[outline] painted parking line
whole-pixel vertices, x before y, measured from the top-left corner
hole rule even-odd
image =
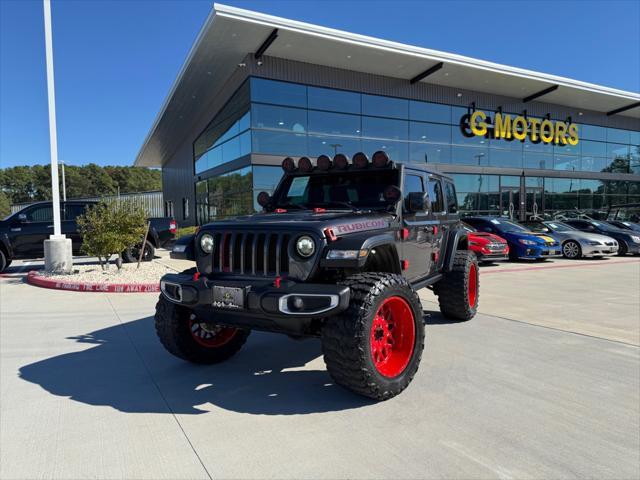
[[[619,261],[610,261],[594,263],[583,263],[572,265],[559,265],[537,266],[533,266],[517,268],[484,271],[482,271],[481,275],[526,271],[539,270],[569,268],[591,267],[596,266],[604,266],[618,264],[640,264],[640,260],[621,260]]]

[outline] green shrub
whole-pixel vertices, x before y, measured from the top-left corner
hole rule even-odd
[[[188,226],[190,227],[186,227],[178,228],[176,232],[176,239],[187,235],[191,235],[196,233],[198,227],[194,226]]]
[[[87,254],[98,258],[103,269],[113,255],[116,255],[116,264],[119,270],[122,264],[121,252],[141,242],[146,230],[147,220],[147,213],[144,208],[129,201],[114,201],[103,201],[89,208],[86,213],[78,218],[78,227],[83,239],[82,251]]]

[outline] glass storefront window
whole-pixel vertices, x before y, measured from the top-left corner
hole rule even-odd
[[[475,147],[471,146],[467,147],[463,146],[453,146],[451,152],[451,163],[456,164],[461,164],[481,166],[489,166],[489,149],[485,146],[481,145]]]
[[[279,132],[262,130],[252,130],[252,152],[257,153],[287,156],[299,156],[308,155],[307,142],[307,136],[303,134],[296,134]]]
[[[409,119],[414,120],[449,124],[451,121],[451,106],[447,105],[426,102],[414,101],[409,101]]]
[[[408,121],[380,118],[362,116],[362,133],[363,137],[399,140],[408,140]]]
[[[409,122],[409,138],[411,141],[422,142],[428,142],[450,144],[451,142],[451,126],[447,125],[431,123],[415,122]]]
[[[269,105],[253,104],[251,117],[253,129],[267,129],[304,133],[307,128],[307,111],[303,109],[283,107]]]
[[[489,148],[489,157],[488,164],[492,166],[499,166],[511,168],[521,168],[523,165],[523,156],[521,151],[500,149],[496,148]]]
[[[323,112],[310,110],[308,112],[308,128],[310,133],[320,133],[334,135],[343,135],[360,137],[361,131],[361,116],[346,114]]]
[[[208,209],[206,221],[247,214],[253,210],[252,199],[252,189],[253,183],[251,166],[227,173],[223,175],[212,177],[207,180],[208,200]]]
[[[611,128],[607,128],[607,142],[616,143],[627,144],[631,143],[630,131],[626,130]]]
[[[314,87],[308,86],[308,109],[314,109],[357,114],[361,114],[361,95],[357,93],[326,88]]]
[[[307,107],[307,87],[303,85],[299,84],[269,80],[253,77],[251,80],[251,101],[256,102],[269,103],[279,105],[291,106],[305,108]]]
[[[536,151],[529,151],[525,149],[524,156],[523,167],[531,169],[553,169],[553,156],[543,153]]]
[[[438,163],[450,163],[451,159],[451,146],[447,144],[415,143],[410,143],[409,160],[414,163],[425,163],[429,164]]]
[[[376,151],[381,150],[387,152],[389,158],[395,161],[408,161],[408,142],[400,142],[387,140],[363,139],[362,142],[362,151],[367,154],[370,158]]]
[[[587,140],[594,140],[604,142],[607,140],[606,136],[606,128],[592,125],[583,124],[579,126],[579,138]]]
[[[554,157],[554,170],[580,171],[580,158],[578,157],[563,155],[556,154]]]
[[[316,157],[323,154],[328,156],[331,158],[337,153],[342,153],[351,158],[356,153],[362,150],[362,144],[360,139],[351,137],[338,137],[314,135],[309,135],[308,140],[308,152],[309,156]]]
[[[403,119],[407,119],[409,115],[409,100],[374,95],[362,94],[362,114],[368,115]]]

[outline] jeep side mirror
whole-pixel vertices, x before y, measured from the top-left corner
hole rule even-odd
[[[407,195],[406,202],[406,206],[408,211],[413,213],[420,212],[425,212],[430,209],[430,204],[429,199],[427,193],[423,192],[411,192]]]
[[[257,199],[258,204],[264,208],[265,207],[269,204],[271,200],[271,197],[267,192],[263,191],[258,194]]]
[[[17,218],[19,223],[26,223],[27,221],[27,215],[23,213],[19,214],[18,214]]]

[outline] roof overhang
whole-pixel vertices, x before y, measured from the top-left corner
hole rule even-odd
[[[463,89],[471,88],[476,91],[523,99],[544,92],[537,100],[568,107],[606,113],[619,110],[621,116],[640,118],[640,106],[623,109],[640,101],[640,94],[457,55],[318,26],[219,4],[215,4],[197,38],[135,161],[137,166],[161,166],[193,127],[192,119],[199,118],[214,97],[247,54],[256,52],[277,28],[277,37],[268,47],[268,56],[354,71]]]

